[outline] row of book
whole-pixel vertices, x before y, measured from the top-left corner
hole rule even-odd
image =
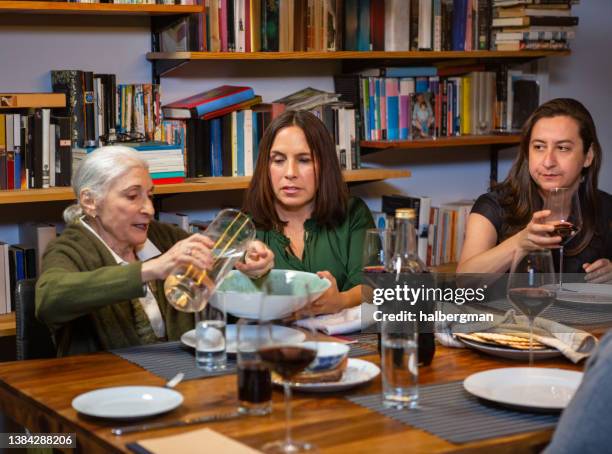
[[[56,226],[52,224],[41,224],[29,223],[19,225],[19,244],[11,245],[0,241],[0,315],[11,312],[14,307],[14,299],[16,282],[23,279],[36,278],[40,273],[40,268],[43,253],[50,241],[57,236]]]
[[[66,108],[57,111],[57,115],[71,117],[72,131],[71,137],[74,147],[95,147],[108,142],[116,140],[118,136],[125,135],[144,140],[152,140],[160,123],[160,101],[159,86],[155,84],[117,84],[115,74],[96,74],[90,71],[74,70],[51,70],[52,91],[66,94]]]
[[[36,109],[26,113],[8,113],[0,114],[0,189],[19,189],[46,188],[54,186],[71,186],[71,135],[70,118],[51,115],[51,109]]]
[[[194,5],[198,4],[198,0],[51,0],[54,1],[67,1],[73,3],[100,3],[123,4],[148,4],[171,5]]]
[[[492,36],[492,45],[497,50],[513,51],[522,50],[564,50],[569,48],[570,41],[575,38],[575,29],[578,24],[579,18],[571,15],[571,1],[555,0],[535,2],[528,0],[517,0],[512,2],[504,1],[495,1],[493,5]]]
[[[381,68],[356,74],[345,74],[334,77],[335,91],[342,94],[342,99],[355,104],[358,108],[360,119],[360,137],[364,140],[406,140],[464,135],[489,134],[496,131],[511,132],[520,129],[523,123],[538,105],[540,100],[541,82],[536,74],[525,74],[519,70],[509,70],[503,65],[495,71],[486,71],[483,65],[440,67],[413,67]]]
[[[373,213],[377,228],[393,228],[395,211],[398,208],[414,208],[417,215],[415,226],[417,230],[417,249],[419,257],[427,266],[437,266],[448,263],[459,262],[464,241],[467,219],[474,203],[473,199],[444,204],[439,207],[432,206],[430,197],[425,196],[415,197],[396,195],[382,196],[382,213]]]
[[[234,52],[279,51],[330,51],[345,50],[360,51],[457,50],[489,49],[491,16],[491,0],[206,0],[203,14],[178,20],[160,31],[158,47],[163,52],[188,51]]]

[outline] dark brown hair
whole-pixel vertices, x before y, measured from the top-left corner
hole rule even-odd
[[[583,226],[579,239],[572,248],[567,251],[567,255],[575,255],[579,253],[589,244],[595,233],[599,208],[598,189],[598,176],[601,164],[601,147],[597,137],[595,124],[592,117],[584,105],[576,100],[568,98],[558,98],[547,102],[538,107],[523,125],[518,155],[515,160],[506,179],[492,189],[500,194],[500,202],[506,214],[502,239],[511,236],[526,226],[529,222],[533,212],[541,209],[542,201],[537,185],[531,177],[529,170],[529,147],[533,128],[540,119],[561,116],[566,116],[575,120],[578,125],[585,155],[591,148],[593,152],[593,159],[590,166],[582,169],[582,175],[579,190],[583,222]]]
[[[285,224],[279,217],[275,207],[275,198],[270,179],[270,154],[272,145],[279,131],[286,127],[297,126],[303,131],[312,154],[315,167],[316,192],[312,217],[320,226],[334,227],[345,219],[349,195],[347,186],[343,179],[333,139],[323,122],[310,112],[302,111],[287,111],[272,121],[265,131],[259,145],[259,154],[252,179],[244,199],[243,210],[251,216],[257,227],[268,230],[275,229],[282,231]]]

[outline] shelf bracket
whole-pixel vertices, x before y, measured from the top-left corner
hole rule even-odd
[[[498,177],[498,169],[499,151],[501,147],[495,145],[491,145],[490,150],[490,179],[489,190],[497,183]]]
[[[154,84],[160,84],[160,78],[167,73],[185,64],[191,60],[185,59],[173,59],[171,60],[152,60],[152,80]]]

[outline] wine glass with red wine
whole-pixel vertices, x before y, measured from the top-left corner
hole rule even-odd
[[[528,318],[529,326],[529,365],[533,366],[533,325],[536,317],[552,304],[556,297],[555,275],[551,251],[546,249],[526,252],[518,250],[515,254],[508,283],[507,296],[513,306]]]
[[[291,319],[270,321],[260,320],[260,325],[263,325],[268,332],[269,341],[258,350],[261,360],[275,373],[282,379],[284,389],[286,422],[285,438],[265,444],[261,449],[266,453],[297,453],[317,451],[315,445],[307,442],[297,441],[292,438],[291,429],[291,386],[292,378],[309,366],[317,356],[316,343],[306,344],[295,342],[287,337],[287,331],[279,328],[283,325],[291,324]],[[312,314],[309,309],[311,301],[310,293],[307,285],[296,283],[299,288],[294,290],[305,299],[306,305],[301,309],[301,313],[306,315],[309,320],[309,334],[314,337],[314,324],[312,318]]]
[[[544,202],[544,209],[552,211],[545,221],[548,224],[553,225],[555,230],[550,234],[553,236],[559,236],[562,238],[559,249],[559,290],[563,290],[563,272],[564,246],[582,229],[582,218],[578,190],[572,190],[569,188],[554,188],[547,191]]]

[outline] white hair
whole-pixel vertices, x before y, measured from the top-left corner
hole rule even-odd
[[[143,159],[135,149],[125,146],[114,145],[99,147],[84,158],[74,174],[72,180],[72,187],[78,202],[66,208],[63,213],[64,221],[68,224],[77,221],[84,213],[80,201],[80,196],[83,190],[88,189],[96,201],[104,199],[109,188],[116,180],[124,175],[133,168],[143,168],[148,171],[149,167],[147,162]]]

